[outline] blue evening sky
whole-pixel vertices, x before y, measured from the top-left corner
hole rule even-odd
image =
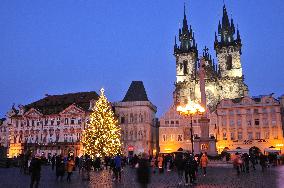
[[[84,91],[98,91],[101,87],[105,88],[107,96],[111,102],[122,100],[132,80],[142,80],[150,99],[158,108],[158,116],[164,113],[172,103],[172,93],[174,89],[175,75],[175,60],[173,55],[174,36],[178,33],[178,29],[183,17],[183,5],[186,1],[186,11],[189,23],[193,27],[200,54],[205,45],[209,47],[212,55],[216,58],[213,47],[214,35],[222,15],[223,0],[156,0],[152,1],[144,0],[104,0],[100,1],[91,0],[1,0],[0,5],[0,118],[4,116],[13,103],[17,104],[27,104],[44,97],[44,94],[59,94]],[[284,93],[284,68],[283,64],[284,34],[284,0],[225,0],[229,16],[233,16],[235,25],[238,24],[243,44],[242,64],[246,82],[249,87],[250,95],[255,95],[275,93],[276,98]]]

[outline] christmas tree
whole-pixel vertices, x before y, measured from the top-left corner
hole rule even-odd
[[[96,103],[93,107],[92,112],[90,116],[90,122],[87,127],[83,133],[83,141],[84,153],[90,155],[91,157],[98,156],[102,157],[107,156],[115,155],[121,152],[120,129],[117,119],[115,117],[110,104],[104,94],[104,90],[102,87],[100,97]]]

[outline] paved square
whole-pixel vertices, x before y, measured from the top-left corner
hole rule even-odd
[[[269,169],[263,174],[258,166],[257,171],[252,171],[248,174],[243,172],[240,176],[237,176],[235,171],[231,168],[209,167],[207,176],[204,177],[198,174],[196,188],[275,188],[279,187],[280,188],[284,187],[284,166]],[[117,187],[128,188],[140,187],[136,182],[136,169],[132,169],[128,167],[125,168],[122,174],[122,183],[115,183],[111,180],[112,176],[107,169],[99,172],[91,171],[91,181],[82,181],[77,170],[73,174],[71,183],[66,183],[66,175],[62,181],[55,181],[55,171],[52,171],[50,166],[44,166],[42,169],[42,174],[39,188],[77,188],[81,187],[92,188],[104,188]],[[28,175],[21,174],[18,168],[0,168],[0,187],[3,188],[9,187],[10,188],[25,188],[29,187],[30,180],[30,176]],[[151,179],[151,184],[147,187],[158,188],[169,188],[178,187],[177,173],[173,171],[171,172],[166,172],[162,174],[152,174]],[[281,185],[283,181],[283,185]]]

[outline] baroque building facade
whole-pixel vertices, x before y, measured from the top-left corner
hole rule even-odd
[[[47,155],[60,154],[66,155],[72,153],[78,155],[82,154],[81,141],[82,132],[87,124],[91,109],[98,97],[97,92],[81,92],[77,93],[73,93],[60,95],[48,95],[44,98],[25,106],[20,105],[18,110],[14,106],[6,115],[9,121],[9,149],[8,151],[9,157],[13,157],[31,150],[37,153],[47,156]]]
[[[218,36],[215,32],[215,38],[214,47],[218,61],[218,64],[216,64],[209,53],[207,47],[204,48],[203,57],[206,61],[205,66],[205,86],[207,103],[207,107],[213,112],[217,104],[221,99],[242,97],[248,95],[248,88],[244,81],[244,76],[242,71],[241,56],[241,51],[242,43],[239,30],[235,28],[233,19],[229,20],[229,19],[225,5],[224,4],[222,22],[219,22],[218,27]],[[198,70],[200,66],[198,54],[197,44],[195,40],[195,36],[191,26],[188,26],[187,17],[184,10],[183,24],[182,29],[179,29],[179,35],[178,39],[180,43],[178,45],[175,38],[174,55],[176,59],[176,78],[174,96],[174,100],[175,104],[185,104],[189,101],[200,101],[200,79],[198,74]]]
[[[280,101],[269,95],[263,95],[265,96],[251,97],[245,97],[233,99],[223,99],[218,105],[215,113],[217,118],[217,137],[218,141],[217,144],[218,152],[222,152],[224,148],[228,150],[244,149],[248,151],[252,146],[258,147],[263,152],[268,152],[272,150],[283,151],[283,146],[284,142],[283,137],[283,130],[281,118],[281,110]]]
[[[157,109],[149,100],[145,89],[142,81],[133,81],[130,86],[123,100],[122,101],[113,103],[115,113],[121,126],[121,133],[123,153],[127,156],[131,156],[135,154],[143,153],[144,152],[150,154],[156,154],[158,145],[158,131],[157,122],[155,116]]]

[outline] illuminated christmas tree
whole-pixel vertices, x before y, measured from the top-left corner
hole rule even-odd
[[[83,133],[83,141],[84,152],[92,157],[97,156],[101,156],[99,157],[114,155],[121,152],[120,127],[116,118],[115,117],[110,104],[104,94],[104,90],[102,87],[100,96],[98,100],[94,106],[93,105],[92,113],[90,116],[90,122]]]

